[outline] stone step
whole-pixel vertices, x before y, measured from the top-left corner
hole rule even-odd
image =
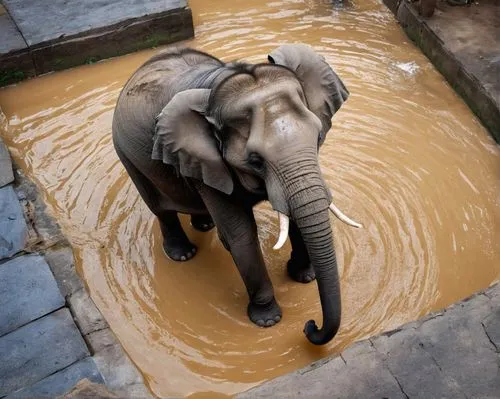
[[[9,258],[24,249],[28,236],[28,230],[18,198],[12,186],[8,185],[0,188],[0,259]]]
[[[16,74],[32,75],[33,67],[37,75],[78,65],[95,62],[99,60],[194,37],[194,31],[191,12],[186,0],[150,0],[146,2],[134,0],[57,0],[46,1],[34,0],[2,0],[9,15],[5,14],[0,21],[0,34],[9,36],[7,47],[18,47],[23,45],[18,36],[19,30],[27,45],[27,50],[11,51],[0,56],[0,76],[4,76],[5,83],[0,82],[0,86],[13,82]],[[23,51],[30,56],[26,61],[31,65],[24,65],[18,54]]]
[[[92,358],[88,357],[56,373],[51,375],[29,387],[20,390],[6,397],[5,399],[54,398],[67,392],[82,379],[86,378],[95,383],[103,384],[104,381],[95,364]]]
[[[89,351],[68,309],[64,308],[28,324],[0,338],[0,397],[13,393],[24,387],[30,386],[82,359],[89,356]]]
[[[60,293],[55,279],[48,265],[40,255],[25,255],[11,260],[0,265],[0,337],[30,322],[56,310],[64,306],[66,302]]]

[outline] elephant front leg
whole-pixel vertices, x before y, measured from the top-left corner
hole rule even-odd
[[[300,232],[295,223],[290,220],[289,236],[292,247],[291,257],[287,264],[287,273],[295,281],[303,283],[309,283],[315,279],[315,272],[311,264],[307,249],[304,243]]]
[[[243,208],[241,204],[234,203],[227,197],[208,187],[205,187],[199,190],[217,228],[219,236],[224,246],[231,254],[245,285],[249,298],[249,304],[247,308],[247,313],[251,321],[262,327],[271,327],[280,321],[282,316],[281,310],[275,299],[272,284],[266,269],[259,243],[256,224],[252,210]]]

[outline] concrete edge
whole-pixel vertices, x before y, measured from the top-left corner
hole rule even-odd
[[[13,167],[15,179],[13,184],[24,212],[24,216],[29,227],[29,239],[24,250],[14,256],[10,259],[30,253],[39,253],[48,264],[76,324],[82,336],[86,343],[91,356],[103,378],[107,387],[121,398],[152,398],[153,396],[146,386],[142,375],[128,356],[90,296],[84,283],[77,273],[72,249],[70,244],[64,236],[58,223],[48,214],[46,206],[35,183],[29,180],[13,161]]]
[[[271,397],[288,398],[300,397],[307,398],[353,397],[353,391],[348,392],[347,397],[343,391],[333,395],[324,386],[330,383],[318,379],[318,375],[313,378],[308,377],[323,368],[323,375],[329,375],[332,380],[339,376],[343,367],[348,364],[354,365],[354,369],[349,373],[348,380],[341,380],[351,386],[359,384],[366,389],[366,374],[380,368],[380,363],[386,362],[385,356],[378,349],[376,343],[390,338],[394,335],[404,336],[408,334],[417,332],[422,326],[456,312],[470,312],[474,306],[492,311],[492,307],[499,303],[500,283],[498,279],[485,289],[476,292],[471,295],[444,308],[428,314],[417,320],[406,323],[395,329],[378,334],[353,343],[340,352],[328,357],[320,359],[302,368],[267,381],[245,391],[235,395],[235,399],[255,399]],[[400,382],[387,366],[391,378],[380,380],[381,375],[375,373],[374,381],[367,387],[374,390],[369,397],[400,397],[405,398],[414,397],[405,392]],[[301,382],[300,386],[305,390],[299,392],[291,388],[286,388],[290,382],[307,375],[310,384],[316,384],[315,394],[311,394],[308,387]],[[363,356],[370,352],[374,353],[374,357],[380,362],[364,364],[364,360],[359,361],[359,356]],[[496,354],[500,356],[500,348],[490,337],[483,322],[480,322]],[[427,391],[422,387],[421,391],[430,397],[434,397],[431,391]],[[318,386],[321,390],[325,389],[324,394],[317,396]],[[432,358],[427,360],[432,367],[436,360]],[[400,347],[402,351],[406,351],[409,347]],[[406,357],[410,357],[415,353],[406,353]],[[360,378],[360,381],[354,382],[353,377]],[[479,397],[489,398],[493,396],[484,395]],[[485,307],[484,302],[492,301]],[[412,374],[420,371],[412,369]],[[380,385],[376,387],[375,380]],[[455,385],[454,389],[459,389]],[[456,395],[450,397],[460,397]],[[392,396],[395,393],[399,395]],[[336,384],[332,382],[332,386]]]
[[[497,143],[500,143],[500,105],[490,96],[477,78],[469,73],[462,63],[458,60],[445,44],[428,25],[425,17],[421,17],[414,5],[406,0],[383,0],[384,4],[391,10],[407,35],[421,50],[445,78],[452,87],[464,100],[469,107],[488,130]]]
[[[49,41],[30,47],[26,50],[4,54],[0,56],[1,65],[0,72],[0,86],[4,86],[18,82],[24,79],[55,71],[69,68],[85,64],[91,64],[100,60],[122,55],[141,50],[184,40],[194,37],[194,29],[192,19],[192,12],[188,6],[180,9],[168,10],[160,13],[129,19],[104,27],[91,30]]]

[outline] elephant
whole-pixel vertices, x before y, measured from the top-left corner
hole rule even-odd
[[[205,232],[216,226],[219,239],[231,255],[245,285],[249,298],[247,314],[251,321],[261,327],[269,327],[281,321],[282,312],[275,298],[272,284],[268,275],[259,243],[253,206],[267,199],[279,216],[280,232],[275,249],[279,249],[289,236],[292,249],[286,268],[289,276],[297,282],[306,283],[317,280],[323,318],[321,329],[312,319],[306,323],[304,333],[312,344],[323,345],[330,341],[339,329],[341,317],[341,300],[338,270],[328,209],[345,222],[356,227],[362,226],[346,216],[333,204],[331,191],[327,188],[319,166],[318,152],[331,126],[331,119],[350,95],[344,84],[322,56],[305,44],[286,44],[272,51],[265,63],[251,64],[237,61],[226,63],[206,53],[190,48],[171,49],[153,56],[135,71],[121,91],[114,111],[112,130],[114,147],[119,158],[144,201],[159,221],[165,254],[173,260],[184,261],[193,257],[198,249],[189,240],[180,223],[178,214],[189,214],[193,228]]]

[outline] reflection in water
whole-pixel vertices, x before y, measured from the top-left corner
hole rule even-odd
[[[246,317],[246,292],[231,259],[213,233],[198,233],[186,224],[186,231],[200,249],[195,259],[184,264],[169,261],[162,253],[159,227],[137,193],[113,151],[110,132],[113,108],[121,87],[134,70],[156,51],[149,51],[40,78],[0,91],[0,105],[7,118],[2,121],[5,138],[17,162],[43,189],[43,196],[73,245],[80,270],[93,297],[155,394],[162,396],[209,392],[234,393],[333,353],[352,342],[399,325],[486,287],[500,275],[498,196],[500,152],[473,115],[421,53],[408,42],[387,10],[375,0],[358,0],[343,8],[326,1],[211,1],[192,0],[197,38],[187,44],[228,60],[265,61],[268,51],[286,42],[308,42],[330,62],[346,84],[352,95],[334,119],[333,129],[321,151],[321,163],[328,185],[335,188],[336,205],[366,226],[360,231],[333,220],[342,286],[343,318],[340,334],[326,347],[312,347],[301,333],[306,319],[321,319],[317,286],[290,282],[283,269],[289,255],[289,245],[279,252],[271,251],[277,229],[275,215],[266,203],[256,210],[266,260],[284,316],[280,324],[270,329],[258,329]]]

